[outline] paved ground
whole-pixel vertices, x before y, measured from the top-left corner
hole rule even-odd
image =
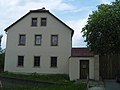
[[[91,88],[87,89],[89,90],[105,90],[105,88],[103,87],[93,87]]]
[[[105,83],[105,90],[120,90],[120,83],[118,83],[114,80],[106,80]]]
[[[104,86],[104,82],[100,81],[89,81],[88,88],[89,86],[88,90],[105,90]]]

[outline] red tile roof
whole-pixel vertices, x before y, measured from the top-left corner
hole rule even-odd
[[[74,57],[93,57],[95,55],[91,52],[90,51],[88,48],[72,48],[72,52],[71,56]]]

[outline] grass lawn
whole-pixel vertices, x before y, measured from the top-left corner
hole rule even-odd
[[[69,76],[65,74],[51,74],[47,75],[49,74],[45,75],[41,75],[36,73],[28,74],[18,74],[5,72],[4,73],[0,73],[0,76],[8,77],[21,78],[26,79],[37,80],[44,81],[53,82],[66,83],[73,83],[69,80]]]
[[[8,87],[3,88],[3,90],[86,90],[86,84],[84,83],[75,84],[74,82],[69,80],[69,76],[64,74],[55,74],[45,75],[41,75],[36,73],[28,74],[17,74],[5,72],[4,73],[0,73],[0,76],[8,77],[21,78],[34,80],[38,80],[43,81],[52,82],[63,83],[64,85],[49,86],[45,87],[31,87],[27,86],[25,87],[16,87],[12,88]]]
[[[80,83],[82,84],[71,84],[63,86],[55,86],[49,87],[51,86],[42,88],[38,87],[40,88],[34,87],[33,88],[27,87],[23,87],[9,88],[3,88],[3,90],[86,90],[86,84]]]

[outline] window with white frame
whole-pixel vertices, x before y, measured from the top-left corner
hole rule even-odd
[[[35,45],[41,45],[42,37],[42,35],[35,35]]]
[[[51,67],[56,68],[57,66],[57,57],[51,57]]]
[[[20,34],[19,37],[19,45],[23,45],[24,46],[26,42],[26,35],[24,34]]]
[[[37,21],[38,23],[37,18],[32,18],[31,21],[31,26],[37,26]]]
[[[40,65],[40,56],[34,56],[34,67],[39,67]]]
[[[18,62],[17,66],[20,67],[24,66],[24,56],[18,56]]]
[[[51,46],[58,46],[58,35],[51,35]]]

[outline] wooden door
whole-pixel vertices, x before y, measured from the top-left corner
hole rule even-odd
[[[80,79],[87,79],[87,77],[89,74],[89,60],[80,60]]]

